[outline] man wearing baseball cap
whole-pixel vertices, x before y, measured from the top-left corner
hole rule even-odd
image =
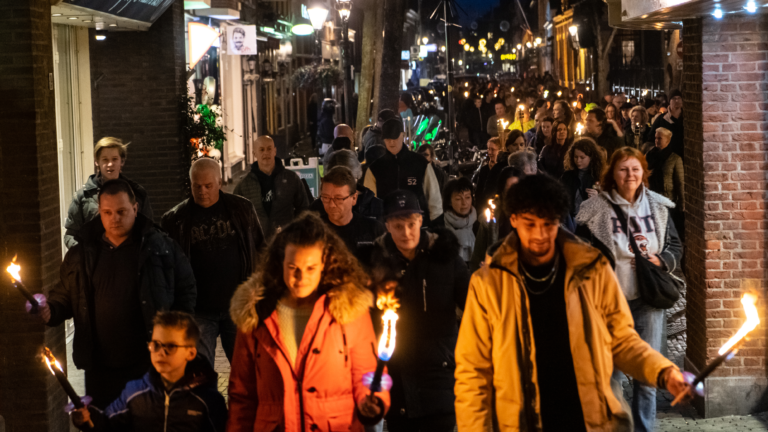
[[[466,265],[459,254],[459,244],[454,234],[444,228],[430,232],[421,229],[423,220],[418,198],[414,193],[407,190],[397,190],[384,197],[384,215],[387,234],[378,238],[364,260],[377,287],[397,283],[396,295],[400,302],[398,327],[409,330],[398,335],[397,348],[388,364],[389,372],[394,382],[391,392],[392,406],[386,418],[389,431],[417,430],[443,432],[453,432],[455,425],[454,396],[454,352],[458,335],[455,307],[464,309],[470,276]]]
[[[421,209],[429,211],[425,214],[427,224],[442,215],[442,200],[440,188],[432,166],[421,156],[405,148],[403,144],[404,135],[402,121],[398,119],[389,119],[382,126],[382,135],[387,153],[372,164],[365,174],[364,186],[370,189],[380,198],[385,197],[397,190],[407,190],[415,194]]]

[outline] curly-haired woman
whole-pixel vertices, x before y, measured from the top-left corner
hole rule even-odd
[[[376,358],[372,349],[375,344],[375,337],[368,307],[373,304],[372,294],[366,287],[368,278],[340,239],[315,214],[304,214],[277,234],[269,246],[256,273],[239,287],[232,300],[231,315],[239,330],[237,338],[229,384],[229,432],[276,431],[295,432],[311,430],[328,431],[342,430],[362,431],[364,424],[375,424],[382,418],[389,404],[389,393],[381,392],[371,397],[362,382],[362,375],[376,369]]]
[[[598,190],[593,185],[599,184],[606,162],[606,157],[604,153],[594,140],[585,137],[578,140],[571,146],[566,155],[564,162],[565,173],[561,176],[561,181],[565,187],[571,200],[570,214],[575,217],[578,212],[582,202],[598,194]]]

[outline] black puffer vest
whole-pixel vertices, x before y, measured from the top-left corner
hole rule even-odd
[[[424,157],[410,151],[404,146],[396,156],[389,152],[374,162],[370,168],[376,180],[377,196],[382,199],[391,193],[398,189],[411,191],[417,196],[421,209],[427,216],[429,210],[426,197],[423,188],[424,179],[428,163]]]

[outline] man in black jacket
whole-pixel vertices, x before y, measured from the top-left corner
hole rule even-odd
[[[366,217],[352,210],[358,201],[358,192],[356,188],[356,180],[349,168],[342,166],[337,166],[327,172],[322,179],[320,199],[325,211],[321,216],[324,222],[342,238],[350,252],[358,258],[358,248],[364,245],[372,245],[374,240],[385,233],[384,225],[375,219]]]
[[[455,428],[454,391],[455,348],[458,334],[456,308],[463,309],[466,300],[470,276],[466,265],[459,254],[459,245],[455,235],[446,230],[437,230],[433,233],[421,230],[423,219],[418,200],[412,192],[400,190],[386,196],[384,202],[387,233],[377,239],[372,249],[361,253],[362,261],[369,269],[377,286],[393,281],[398,285],[396,294],[401,306],[398,311],[398,328],[407,329],[398,333],[397,346],[388,365],[394,384],[391,390],[391,407],[386,418],[389,431],[410,431],[451,432]]]
[[[670,94],[669,106],[667,113],[658,117],[653,123],[650,133],[650,137],[655,137],[656,130],[660,128],[665,128],[672,132],[672,138],[669,145],[673,152],[677,154],[682,158],[684,157],[684,142],[683,109],[683,102],[681,90],[675,89]]]
[[[121,180],[110,180],[102,185],[99,195],[99,217],[86,224],[78,233],[77,244],[68,251],[61,266],[61,283],[56,286],[36,314],[47,326],[57,326],[74,317],[75,333],[73,349],[73,360],[78,369],[85,370],[86,391],[96,406],[105,406],[117,398],[127,382],[140,378],[149,367],[150,360],[146,345],[152,334],[152,321],[157,311],[164,310],[193,311],[196,299],[195,279],[188,260],[175,242],[153,226],[152,222],[139,212],[135,196],[129,184]]]
[[[214,365],[217,336],[221,336],[222,344],[228,359],[232,358],[237,329],[230,317],[229,310],[230,299],[238,285],[247,279],[254,271],[258,252],[265,241],[254,206],[246,198],[221,192],[221,173],[219,165],[212,159],[205,158],[196,160],[189,171],[193,198],[185,200],[162,216],[162,228],[179,243],[191,262],[197,284],[198,295],[195,310],[195,318],[201,330],[198,353]]]
[[[375,161],[367,171],[364,180],[364,186],[373,191],[380,198],[385,197],[394,191],[399,189],[411,191],[416,195],[421,207],[428,210],[427,217],[427,224],[442,215],[442,199],[438,181],[432,166],[421,156],[407,149],[403,144],[404,135],[402,121],[395,119],[386,121],[382,128],[382,134],[388,151],[385,155]]]

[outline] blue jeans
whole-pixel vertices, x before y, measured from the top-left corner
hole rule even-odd
[[[635,325],[635,329],[641,338],[657,351],[661,351],[663,330],[666,324],[664,311],[647,305],[642,299],[628,300],[628,302]],[[641,384],[635,379],[633,387],[632,414],[635,432],[653,432],[656,414],[656,388]],[[618,370],[614,370],[612,378],[620,383],[625,379],[624,374]]]
[[[198,354],[210,362],[211,366],[215,366],[215,355],[217,344],[217,337],[221,336],[222,345],[228,360],[231,364],[237,332],[237,326],[232,322],[229,312],[215,314],[196,314],[195,319],[200,329],[200,339],[198,342]]]

